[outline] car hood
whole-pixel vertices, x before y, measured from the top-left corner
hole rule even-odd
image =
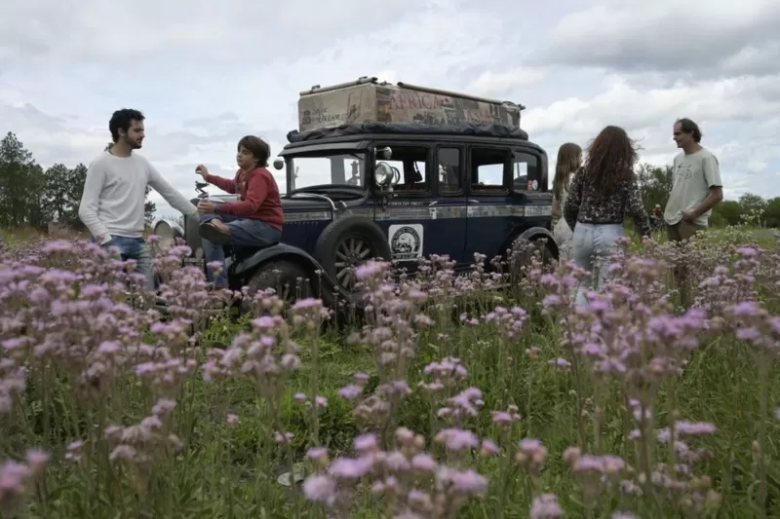
[[[309,211],[313,209],[332,209],[329,201],[316,198],[286,198],[282,195],[282,205],[285,213],[289,211]],[[235,202],[237,198],[233,195],[211,195],[208,199],[217,202]],[[199,199],[194,197],[191,201],[193,204],[198,205]]]
[[[301,195],[301,197],[292,199],[283,196],[281,200],[284,213],[306,213],[314,211],[329,211],[333,208],[329,201],[312,197],[312,198],[305,197],[305,195]],[[237,198],[232,195],[213,195],[208,198],[218,202],[234,202]],[[199,199],[192,199],[193,204],[197,205]],[[339,200],[334,200],[334,202],[340,204]]]
[[[296,198],[294,199],[282,198],[282,205],[285,213],[292,212],[298,212],[314,210],[327,210],[331,209],[331,205],[327,200],[307,198]]]

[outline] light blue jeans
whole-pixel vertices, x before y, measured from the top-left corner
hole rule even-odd
[[[155,290],[155,281],[152,266],[152,257],[151,252],[144,238],[134,238],[115,235],[111,235],[111,240],[100,247],[107,250],[112,247],[116,247],[119,251],[122,260],[125,261],[132,259],[136,261],[137,267],[137,271],[145,276],[147,289],[151,291]]]
[[[214,214],[200,215],[200,222],[204,223],[218,218],[230,228],[230,244],[234,249],[247,248],[259,248],[274,245],[280,242],[282,232],[262,221],[253,219],[235,217],[231,215]],[[207,279],[214,284],[214,288],[227,288],[227,276],[224,270],[225,260],[225,245],[212,243],[208,240],[201,238],[204,254],[204,258],[207,263],[220,262],[223,266],[222,272],[215,278],[212,269],[207,269]]]
[[[606,282],[608,265],[600,263],[595,266],[598,270],[597,276],[594,272],[594,264],[604,259],[619,250],[615,242],[626,234],[622,224],[591,224],[577,222],[573,233],[571,256],[578,266],[590,272],[590,276],[582,280],[576,294],[576,306],[583,306],[587,304],[585,294],[593,289],[594,276],[597,280],[597,288],[603,287]]]

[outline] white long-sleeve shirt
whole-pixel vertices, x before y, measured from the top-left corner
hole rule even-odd
[[[79,217],[94,237],[104,243],[108,242],[112,235],[127,237],[142,237],[145,227],[144,215],[145,191],[148,184],[173,207],[186,215],[197,215],[197,208],[189,200],[172,188],[169,184],[145,157],[134,153],[127,157],[117,157],[106,151],[94,160],[89,166],[79,209]]]

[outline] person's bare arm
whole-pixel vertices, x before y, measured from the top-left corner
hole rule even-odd
[[[713,208],[715,205],[723,200],[723,191],[721,186],[711,186],[709,189],[709,194],[706,199],[693,210],[696,218],[700,216]]]
[[[709,193],[703,202],[692,210],[694,219],[712,209],[715,205],[723,200],[722,182],[717,158],[714,156],[709,156],[704,159],[703,166],[705,180],[709,188]]]

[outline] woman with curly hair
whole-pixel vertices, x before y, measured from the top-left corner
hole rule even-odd
[[[587,157],[583,168],[576,173],[572,181],[564,210],[564,218],[573,232],[572,258],[582,268],[591,272],[591,276],[583,280],[577,291],[576,301],[578,306],[586,304],[586,292],[592,289],[594,276],[598,278],[598,288],[606,282],[606,268],[600,268],[597,276],[592,275],[594,259],[604,259],[617,250],[616,241],[625,235],[624,222],[626,215],[631,215],[642,237],[649,236],[651,231],[649,220],[640,197],[634,169],[638,157],[637,148],[623,128],[607,125],[590,144],[586,152]]]
[[[553,199],[552,203],[553,229],[553,234],[558,245],[560,261],[565,261],[569,260],[572,244],[572,230],[562,216],[562,208],[565,207],[570,184],[574,173],[581,167],[582,148],[578,145],[570,142],[562,144],[558,151],[555,176],[553,182]]]

